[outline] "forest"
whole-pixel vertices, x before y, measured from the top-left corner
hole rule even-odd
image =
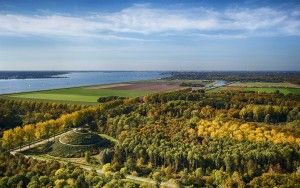
[[[84,108],[84,105],[65,104],[53,103],[42,101],[23,100],[19,100],[0,98],[0,104],[1,102],[0,111],[0,136],[2,131],[9,128],[13,128],[19,125],[33,124],[44,121],[53,119],[57,119],[61,115],[70,113]]]
[[[63,71],[0,71],[0,79],[29,79],[46,78],[64,78],[63,74],[67,74],[69,72]]]
[[[133,183],[120,181],[123,175],[116,173],[118,174],[111,175],[109,174],[101,176],[94,172],[87,172],[82,169],[70,164],[64,164],[54,161],[50,162],[35,160],[31,158],[26,158],[21,155],[11,155],[8,153],[0,153],[0,178],[0,188],[11,187],[28,187],[32,188],[49,187],[76,187],[80,188],[99,187],[137,187],[137,185]]]
[[[149,94],[141,98],[120,98],[114,97],[100,100],[98,105],[86,106],[65,105],[47,102],[22,102],[11,99],[2,99],[0,113],[4,114],[0,122],[2,127],[12,120],[16,120],[4,128],[1,145],[0,187],[14,187],[18,185],[32,187],[39,184],[61,187],[65,185],[72,187],[94,186],[99,187],[133,187],[144,186],[121,181],[123,175],[130,174],[136,176],[150,178],[158,182],[174,180],[178,186],[207,187],[300,187],[300,100],[298,95],[285,95],[278,93],[262,93],[239,91],[222,91],[211,93],[201,90],[185,90],[163,93]],[[100,177],[75,167],[58,163],[51,164],[46,170],[46,162],[38,162],[33,159],[28,159],[18,155],[9,157],[3,153],[11,149],[20,147],[25,144],[29,144],[37,140],[50,137],[59,132],[69,129],[86,126],[92,131],[110,136],[119,142],[112,147],[102,150],[98,155],[99,161],[98,165],[115,174],[114,176]]]
[[[225,80],[229,82],[235,81],[242,82],[252,81],[253,82],[289,82],[299,84],[300,82],[299,72],[295,71],[205,71],[201,72],[197,71],[198,72],[171,72],[165,73],[166,77],[165,79],[174,80],[174,79],[187,80]]]

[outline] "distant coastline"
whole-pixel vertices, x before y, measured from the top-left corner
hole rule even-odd
[[[67,71],[16,71],[10,70],[12,71],[0,71],[0,80],[5,80],[32,79],[38,79],[57,78],[69,78],[68,74],[73,73],[82,73],[93,72],[91,73],[100,72],[106,73],[123,72],[161,72],[161,75],[169,75],[168,72],[169,71],[116,71],[108,70],[100,71],[102,70],[97,71],[93,70],[89,71],[71,71],[73,70]]]
[[[66,76],[62,76],[64,75],[69,73],[70,72],[62,71],[0,71],[0,79],[4,80],[17,79],[33,79],[50,78],[67,78]]]
[[[0,94],[16,93],[34,91],[65,88],[85,86],[92,85],[104,84],[108,84],[132,81],[136,81],[154,79],[159,79],[163,77],[162,72],[142,71],[0,71]]]

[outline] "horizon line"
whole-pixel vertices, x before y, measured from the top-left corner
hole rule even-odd
[[[0,70],[0,72],[300,72],[300,70],[53,70],[47,69],[45,70],[41,69],[33,70],[27,69],[29,70]]]

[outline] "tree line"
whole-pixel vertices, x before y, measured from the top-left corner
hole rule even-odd
[[[204,72],[200,71],[202,72],[176,72],[166,73],[166,76],[167,75],[165,79],[170,80],[204,80],[217,80],[236,81],[241,82],[239,81],[245,82],[249,81],[254,82],[289,82],[298,84],[300,83],[300,79],[299,72],[295,71],[282,72],[274,71],[220,71]]]
[[[82,109],[87,107],[83,105],[66,104],[50,102],[27,100],[9,99],[1,98],[0,101],[1,104],[0,109],[0,136],[2,131],[6,129],[13,128],[17,126],[29,124],[34,124],[42,121],[46,121],[52,119],[56,119],[62,114],[68,114],[72,112]]]

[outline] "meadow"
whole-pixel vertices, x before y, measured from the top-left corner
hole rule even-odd
[[[52,90],[42,91],[23,93],[8,95],[11,97],[30,99],[42,99],[46,100],[65,101],[72,101],[89,102],[94,103],[92,102],[97,102],[97,99],[102,96],[104,97],[109,96],[135,97],[142,96],[146,94],[146,92],[145,91],[135,90],[128,90],[106,89],[90,89],[83,87],[79,87],[81,88],[74,88],[62,89]]]
[[[286,82],[236,82],[231,84],[228,86],[235,87],[267,87],[271,88],[269,87],[286,88],[299,88],[299,86],[298,85]]]
[[[228,90],[232,90],[249,91],[253,91],[261,93],[273,93],[277,91],[277,90],[281,93],[285,95],[290,94],[295,94],[300,95],[300,88],[279,88],[261,87],[237,87],[223,86],[225,87],[220,87],[209,90],[208,93],[216,92],[221,91]]]
[[[284,82],[279,83],[259,82],[246,82],[240,83],[242,82],[237,82],[221,87],[215,88],[211,90],[208,91],[210,92],[214,92],[228,90],[250,91],[252,91],[262,93],[273,93],[277,91],[277,90],[281,93],[285,95],[290,94],[294,94],[299,95],[300,93],[300,89],[298,85]]]

